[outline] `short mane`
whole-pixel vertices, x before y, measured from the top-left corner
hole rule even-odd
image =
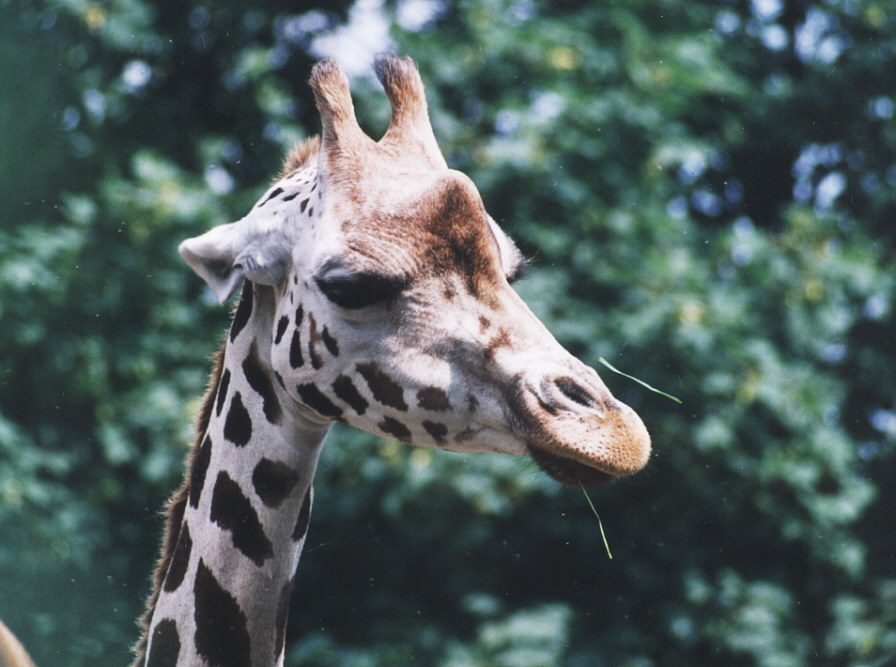
[[[307,167],[310,163],[317,155],[319,149],[320,143],[319,137],[314,136],[303,140],[299,140],[289,151],[285,157],[283,166],[275,181],[279,180],[287,176],[300,169]]]
[[[196,425],[196,437],[187,457],[186,466],[187,473],[181,486],[171,497],[164,512],[166,524],[160,557],[153,575],[153,592],[147,601],[146,609],[139,622],[142,630],[140,639],[133,649],[136,659],[132,666],[142,665],[147,647],[149,626],[166,575],[168,570],[181,528],[187,500],[189,494],[191,474],[196,456],[206,434],[210,420],[223,369],[225,345],[213,357],[213,367],[209,380],[207,390],[202,402]]]

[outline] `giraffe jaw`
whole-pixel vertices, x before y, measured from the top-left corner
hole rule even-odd
[[[586,465],[577,461],[552,454],[529,443],[527,446],[528,454],[540,469],[556,481],[568,486],[584,486],[593,487],[602,486],[614,481],[620,477]]]

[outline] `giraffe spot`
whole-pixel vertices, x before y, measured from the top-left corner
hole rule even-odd
[[[340,374],[333,383],[333,389],[337,397],[344,401],[355,410],[358,415],[363,415],[369,405],[367,401],[359,392],[349,377]]]
[[[432,411],[446,411],[452,409],[447,395],[445,391],[436,387],[427,387],[417,391],[418,407]]]
[[[312,503],[312,489],[310,486],[304,497],[302,505],[299,512],[292,536],[292,541],[298,541],[304,538],[307,533],[310,520],[310,514]]]
[[[454,441],[457,443],[462,443],[471,440],[475,437],[476,433],[473,429],[468,427],[454,436]]]
[[[249,414],[244,406],[239,392],[234,393],[225,421],[224,430],[224,437],[238,446],[245,446],[251,438],[252,432],[252,422]]]
[[[190,474],[189,503],[194,509],[198,507],[201,494],[210,462],[212,442],[210,436],[206,435],[192,462]]]
[[[277,606],[276,623],[275,625],[274,662],[278,661],[280,654],[285,650],[286,627],[286,623],[288,619],[289,604],[292,587],[292,581],[288,581],[281,589]]]
[[[342,414],[342,409],[337,406],[312,383],[297,385],[297,391],[302,402],[323,416],[333,418],[339,418]]]
[[[255,491],[266,506],[275,508],[280,506],[290,494],[299,480],[298,472],[282,462],[273,461],[267,458],[262,458],[253,470],[252,480]]]
[[[294,200],[299,194],[299,192],[294,192],[294,193],[287,195],[282,198],[282,201],[286,202]]]
[[[199,560],[194,587],[194,617],[196,626],[195,643],[197,652],[211,667],[245,667],[251,664],[251,646],[246,617],[234,596],[223,588],[203,560]]]
[[[401,441],[410,442],[411,438],[410,430],[402,423],[391,417],[387,416],[377,425],[383,432],[392,436]]]
[[[313,217],[314,213],[314,208],[313,206],[309,208],[308,212],[308,216],[309,218]]]
[[[304,319],[304,314],[303,305],[299,304],[296,309],[295,318],[295,326],[298,327],[301,325]],[[293,277],[297,284],[298,279],[297,276]]]
[[[172,554],[167,574],[163,586],[163,590],[170,593],[176,591],[182,583],[186,573],[192,549],[192,541],[188,526],[185,522],[181,528],[178,539]]]
[[[424,420],[422,424],[427,433],[438,443],[443,443],[448,431],[447,427],[441,423]]]
[[[277,187],[270,193],[268,197],[258,204],[258,208],[262,207],[272,199],[278,195],[284,192],[283,188]]]
[[[262,397],[264,414],[268,421],[273,424],[279,423],[282,415],[282,410],[269,374],[264,371],[259,358],[257,341],[253,341],[249,353],[243,362],[242,366],[244,374],[251,388]]]
[[[325,325],[322,330],[321,335],[324,345],[333,357],[337,357],[339,354],[339,348],[338,343],[329,332]]]
[[[502,328],[488,343],[484,355],[486,360],[489,361],[493,360],[498,350],[502,348],[510,347],[511,343],[510,336],[507,330]]]
[[[231,538],[235,547],[259,566],[273,556],[273,546],[266,535],[255,510],[236,482],[225,472],[221,470],[218,474],[213,492],[210,515],[211,521],[218,524],[222,529],[231,531]]]
[[[306,209],[309,202],[309,198],[307,198],[300,202],[300,213],[304,213]]]
[[[482,203],[474,188],[458,179],[446,180],[439,197],[427,211],[423,219],[433,240],[427,249],[428,259],[436,271],[453,273],[464,280],[467,291],[488,304],[496,302],[494,295],[489,289],[500,277],[496,267],[482,259],[489,255],[489,247],[494,244],[493,236],[484,232],[483,226],[469,224],[468,220],[483,218]]]
[[[322,341],[321,335],[318,331],[316,321],[313,314],[309,312],[309,341],[308,350],[311,363],[313,368],[317,370],[321,368],[323,364],[322,360],[317,352],[317,347]]]
[[[380,369],[376,362],[356,364],[356,368],[366,381],[375,399],[385,405],[390,406],[402,411],[407,411],[408,407],[404,400],[402,387]]]
[[[491,325],[490,321],[486,316],[480,315],[478,319],[480,326],[480,331],[479,329],[480,334],[484,333]]]
[[[176,623],[172,618],[165,618],[157,623],[152,633],[149,653],[144,667],[177,667],[181,645]]]
[[[289,323],[289,318],[286,316],[282,316],[278,321],[274,344],[278,344],[280,343]]]
[[[273,374],[279,385],[284,389],[286,388],[284,381],[280,373],[276,371],[273,371]]]
[[[230,341],[233,342],[248,322],[252,312],[253,306],[253,286],[251,282],[247,280],[244,283],[239,303],[231,326],[230,335]]]
[[[298,368],[304,365],[304,359],[302,353],[300,332],[297,326],[293,332],[290,346],[289,357],[289,362],[292,368]]]
[[[228,389],[231,376],[230,370],[225,368],[219,385],[216,406],[216,415],[220,416],[223,405],[226,399]]]

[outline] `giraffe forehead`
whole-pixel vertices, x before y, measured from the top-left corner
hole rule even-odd
[[[354,216],[344,220],[342,228],[348,249],[352,252],[388,266],[399,263],[411,274],[427,273],[437,275],[462,274],[471,286],[481,286],[497,280],[501,272],[501,260],[497,242],[479,193],[468,178],[456,172],[446,172],[445,176],[435,180],[424,190],[406,198],[396,198],[384,206],[373,205],[367,210],[355,210]]]
[[[252,211],[268,220],[267,225],[272,227],[301,221],[301,217],[309,217],[317,248],[312,264],[319,266],[337,257],[355,269],[409,276],[430,275],[461,275],[472,293],[478,295],[509,271],[502,263],[519,263],[513,243],[505,240],[512,250],[508,253],[498,247],[504,234],[489,219],[477,188],[465,174],[444,168],[409,164],[407,156],[395,155],[385,147],[375,147],[361,162],[351,178],[343,177],[318,189],[319,169],[310,159],[318,146],[303,144],[301,158],[307,161],[299,168],[288,171],[260,199]],[[293,214],[280,218],[278,211],[286,208]]]

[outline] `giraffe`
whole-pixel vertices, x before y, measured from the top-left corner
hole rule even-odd
[[[36,667],[27,652],[9,628],[0,619],[0,667]]]
[[[412,59],[381,54],[373,66],[391,105],[391,122],[382,139],[374,142],[356,123],[347,77],[335,60],[317,62],[309,78],[322,124],[322,136],[298,143],[288,155],[282,173],[244,218],[183,242],[178,250],[188,264],[210,287],[223,305],[243,286],[225,342],[216,358],[182,485],[169,502],[165,534],[134,665],[153,667],[185,664],[233,667],[283,665],[289,595],[310,520],[316,464],[329,427],[336,421],[406,443],[465,452],[497,452],[528,456],[550,476],[562,483],[596,485],[639,471],[650,457],[650,438],[638,415],[610,394],[596,372],[565,351],[510,286],[524,264],[519,250],[487,213],[470,178],[447,167],[430,126],[422,81]]]

